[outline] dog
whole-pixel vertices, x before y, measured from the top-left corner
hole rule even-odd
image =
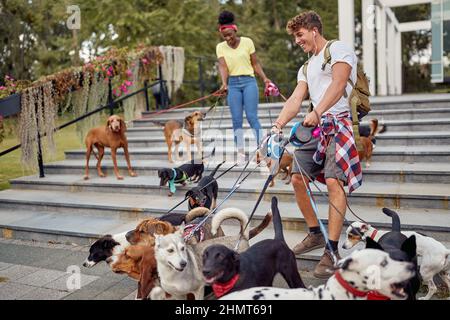
[[[132,169],[128,149],[128,142],[125,134],[126,130],[126,125],[122,118],[116,115],[113,115],[108,118],[106,126],[94,128],[89,131],[85,139],[86,149],[86,166],[84,179],[89,180],[89,161],[91,153],[93,152],[97,159],[97,172],[100,177],[105,177],[105,175],[101,169],[101,162],[104,155],[105,146],[111,148],[111,155],[114,167],[114,172],[118,180],[122,180],[124,178],[119,173],[116,154],[118,148],[123,148],[128,169],[129,175],[136,178],[137,174]],[[98,156],[93,150],[94,145],[98,151]]]
[[[433,278],[438,274],[450,289],[450,250],[446,248],[443,244],[430,237],[421,234],[416,232],[405,232],[404,230],[403,234],[407,236],[415,235],[416,239],[419,272],[423,282],[427,283],[428,289],[426,296],[418,298],[421,300],[428,300],[436,293],[437,288]],[[369,237],[373,240],[376,241],[388,231],[378,230],[369,224],[360,222],[354,222],[346,229],[346,240],[342,247],[345,249],[350,249],[360,242],[365,242],[367,237]]]
[[[165,168],[158,170],[158,176],[160,179],[160,187],[164,186],[169,182],[169,196],[173,195],[176,189],[174,184],[181,184],[185,186],[188,179],[195,182],[199,182],[202,177],[204,170],[203,159],[199,164],[197,160],[192,160],[188,163],[186,163],[176,168]]]
[[[385,131],[387,127],[383,126],[379,127],[378,119],[371,119],[369,125],[370,131],[368,135],[366,136],[363,129],[361,129],[360,136],[360,141],[362,145],[362,149],[358,151],[360,161],[366,160],[365,167],[369,168],[371,164],[371,159],[374,147],[374,143],[373,142],[377,134]]]
[[[277,171],[273,176],[273,178],[269,185],[269,187],[273,187],[275,178],[280,172],[285,172],[285,176],[281,179],[283,180],[287,179],[287,182],[284,184],[289,184],[291,181],[291,172],[292,168],[293,158],[288,152],[284,152],[281,159],[278,164],[273,162],[275,161],[270,158],[265,156],[263,156],[262,152],[258,149],[256,152],[256,161],[258,165],[263,160],[266,162],[267,166],[271,173],[273,163],[274,165],[278,165],[278,167]]]
[[[416,295],[420,287],[420,280],[418,276],[417,263],[416,240],[415,235],[408,237],[401,233],[401,226],[399,217],[397,213],[387,208],[383,208],[383,213],[384,213],[392,218],[392,231],[390,231],[381,236],[377,242],[368,237],[366,240],[366,248],[378,249],[389,253],[390,257],[395,260],[412,262],[416,269],[416,275],[409,280],[406,289],[408,296],[408,300],[416,300]]]
[[[154,246],[155,244],[155,234],[163,235],[175,232],[177,228],[167,221],[161,221],[161,219],[166,219],[171,215],[166,215],[166,217],[145,219],[138,224],[135,229],[126,233],[126,238],[128,242],[134,245],[139,244],[144,244]],[[185,234],[194,228],[202,221],[204,216],[210,212],[210,210],[206,208],[200,207],[192,210],[188,213],[183,215],[183,220],[177,225],[181,225],[187,223],[184,227]],[[215,232],[214,236],[211,232],[211,219],[208,218],[194,235],[191,239],[189,243],[192,244],[211,238],[224,236],[223,229],[219,226]]]
[[[219,189],[218,184],[214,176],[219,168],[224,162],[222,162],[207,176],[200,179],[197,186],[192,188],[186,192],[185,197],[188,198],[188,210],[191,210],[197,207],[205,207],[209,209],[213,209],[216,207],[216,203]]]
[[[199,122],[204,120],[205,114],[199,111],[195,111],[186,116],[183,122],[175,120],[170,120],[165,123],[163,123],[156,121],[151,121],[163,127],[164,135],[168,150],[168,159],[170,163],[173,163],[172,154],[172,145],[175,144],[175,155],[177,162],[181,160],[178,149],[181,142],[184,142],[189,162],[191,159],[191,155],[190,148],[191,144],[196,144],[198,154],[202,156],[202,143]]]
[[[114,262],[116,258],[124,249],[131,244],[126,240],[126,232],[118,234],[114,235],[105,235],[103,236],[92,244],[89,250],[89,255],[86,259],[83,264],[84,267],[91,268],[100,262],[105,261],[109,265]]]
[[[136,299],[146,299],[155,285],[160,283],[159,282],[156,266],[156,261],[154,251],[154,247],[149,245],[131,245],[124,249],[124,250],[111,265],[111,268],[114,273],[125,274],[138,281],[138,287]]]
[[[245,251],[239,254],[223,245],[216,245],[210,246],[203,252],[203,274],[205,282],[212,285],[216,297],[219,298],[224,294],[259,286],[271,286],[276,274],[280,273],[286,281],[290,288],[306,288],[297,269],[297,265],[295,255],[286,244],[283,234],[281,217],[277,205],[277,197],[272,197],[272,209],[275,238],[261,241],[253,245]]]
[[[269,287],[256,287],[231,293],[222,297],[220,300],[336,300],[371,300],[370,295],[375,296],[378,294],[371,292],[375,287],[380,294],[392,299],[404,299],[408,296],[405,291],[405,284],[415,273],[413,264],[409,262],[402,262],[391,259],[388,253],[372,249],[362,249],[364,250],[354,251],[347,257],[338,261],[336,273],[327,280],[326,284],[320,286],[315,288],[311,287],[307,289],[300,288],[296,289],[277,288]],[[373,272],[377,269],[377,273]]]
[[[181,229],[174,233],[163,236],[156,235],[155,240],[155,253],[157,264],[157,268],[160,280],[160,286],[155,287],[150,294],[152,300],[160,300],[165,299],[169,296],[173,299],[186,299],[187,295],[192,295],[196,300],[203,299],[204,293],[204,283],[202,275],[202,261],[201,257],[205,248],[213,244],[221,243],[231,247],[235,246],[239,238],[243,238],[239,245],[239,250],[242,251],[249,247],[248,240],[251,236],[255,236],[265,228],[270,221],[271,215],[267,214],[266,217],[260,225],[250,231],[244,228],[248,221],[246,214],[237,208],[227,208],[218,212],[213,216],[211,224],[211,230],[214,235],[219,227],[224,220],[233,218],[239,220],[241,225],[241,230],[239,236],[225,236],[202,241],[194,245],[185,242],[183,237],[184,233]]]

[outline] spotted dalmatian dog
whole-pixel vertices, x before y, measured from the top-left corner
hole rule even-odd
[[[383,295],[387,299],[392,299],[403,300],[408,298],[404,288],[408,280],[415,275],[414,267],[413,263],[396,261],[390,258],[388,253],[374,249],[365,249],[356,251],[338,262],[338,268],[335,274],[328,279],[327,283],[316,288],[311,287],[307,289],[291,289],[267,287],[257,287],[231,293],[221,298],[221,300],[274,300],[278,299],[283,300],[366,300],[370,294],[377,296]],[[376,288],[376,292],[372,291]]]

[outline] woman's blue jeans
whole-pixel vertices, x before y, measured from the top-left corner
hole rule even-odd
[[[235,144],[238,150],[244,150],[243,125],[243,110],[245,112],[248,123],[253,130],[258,146],[259,144],[262,133],[261,125],[258,118],[258,102],[259,96],[257,84],[255,77],[249,76],[230,76],[228,80],[228,92],[227,99],[232,117]]]

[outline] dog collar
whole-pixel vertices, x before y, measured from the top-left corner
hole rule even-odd
[[[375,237],[378,231],[377,229],[374,229],[373,233],[370,235],[370,238],[373,240],[375,240]]]
[[[239,278],[239,274],[235,274],[228,282],[224,283],[220,283],[216,282],[212,284],[212,288],[214,293],[217,298],[219,298],[223,296],[229,292],[234,286],[238,280]]]
[[[339,284],[347,291],[357,297],[367,297],[367,300],[390,300],[390,298],[383,295],[374,290],[366,292],[367,291],[362,291],[357,289],[352,286],[344,279],[339,271],[336,271],[334,275]]]

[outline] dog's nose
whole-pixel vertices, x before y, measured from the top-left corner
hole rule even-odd
[[[130,230],[132,231],[127,232],[125,236],[127,241],[130,243],[131,243],[130,238],[131,240],[134,230]]]
[[[87,263],[85,261],[83,264],[84,267],[87,267]]]
[[[186,267],[187,263],[184,259],[183,261],[180,262],[180,267],[184,269]]]

